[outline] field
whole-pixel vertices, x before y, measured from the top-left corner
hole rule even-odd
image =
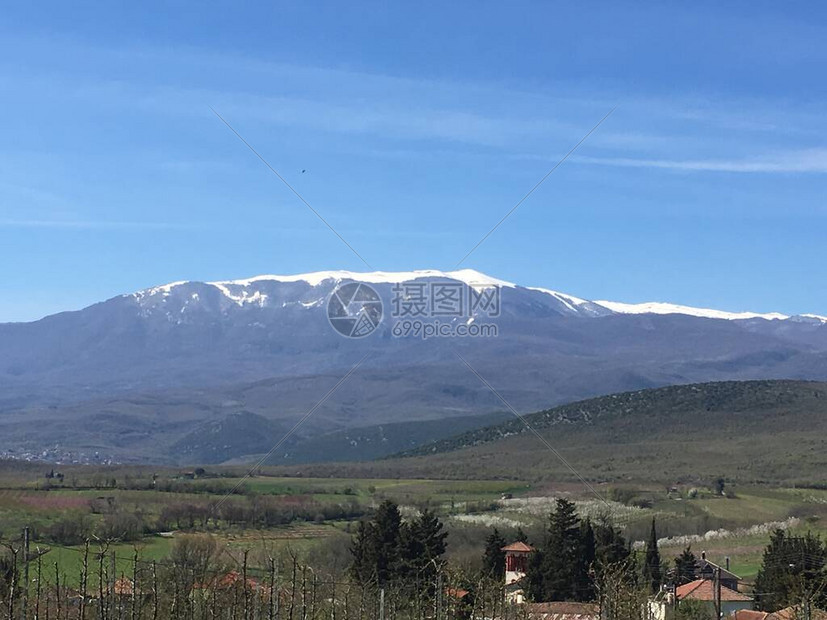
[[[138,467],[68,467],[56,472],[49,466],[6,463],[0,470],[0,537],[7,541],[19,540],[22,529],[29,526],[35,549],[50,549],[43,559],[48,582],[55,564],[71,583],[79,577],[83,558],[83,537],[92,536],[92,558],[109,538],[107,548],[118,556],[117,572],[128,575],[135,553],[142,561],[165,561],[177,539],[188,533],[207,532],[218,539],[235,562],[244,550],[266,549],[275,554],[293,554],[337,572],[346,568],[353,525],[384,499],[393,499],[409,517],[427,506],[436,511],[448,531],[449,558],[458,565],[475,566],[479,561],[485,536],[496,526],[509,538],[521,527],[532,540],[541,540],[545,522],[557,496],[574,500],[581,518],[610,518],[631,542],[644,540],[655,517],[664,558],[671,559],[687,546],[724,565],[727,557],[733,570],[747,581],[755,577],[769,533],[777,526],[794,531],[827,532],[827,490],[760,485],[724,486],[724,495],[710,486],[682,484],[670,488],[644,483],[597,484],[598,498],[578,483],[549,481],[408,479],[402,478],[330,478],[271,475],[268,469],[244,479],[238,467],[192,471]]]

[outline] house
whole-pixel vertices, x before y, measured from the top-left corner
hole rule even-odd
[[[114,582],[113,587],[114,594],[117,596],[125,597],[129,597],[140,593],[135,590],[134,584],[131,580],[123,576]]]
[[[531,603],[526,606],[526,615],[529,620],[598,620],[600,616],[599,606],[595,603],[563,602],[548,602],[544,603]]]
[[[696,579],[714,580],[716,571],[718,572],[719,578],[723,586],[736,591],[739,589],[740,577],[729,571],[729,558],[726,558],[726,566],[722,567],[706,559],[706,553],[702,551],[701,558],[696,562],[695,575]]]
[[[525,599],[523,588],[522,581],[525,576],[527,571],[529,555],[534,551],[534,548],[523,542],[518,541],[502,548],[502,550],[505,554],[505,593],[506,601],[510,603],[519,604],[523,603]]]
[[[675,609],[684,601],[701,601],[708,609],[711,616],[715,617],[717,597],[715,580],[699,579],[677,587],[674,592],[662,593],[660,598],[650,601],[649,605],[650,615],[654,620],[669,620],[672,616]],[[751,611],[754,603],[753,598],[736,590],[726,587],[720,584],[720,605],[722,617],[729,616],[737,612]],[[744,617],[740,620],[762,620],[761,619]]]
[[[827,611],[815,608],[807,610],[797,607],[789,607],[773,612],[766,612],[746,610],[739,610],[730,615],[726,620],[794,620],[808,618],[811,620],[827,620]]]
[[[269,598],[270,594],[270,588],[257,580],[249,577],[245,581],[242,575],[237,571],[231,571],[227,573],[219,576],[206,583],[197,583],[192,586],[193,594],[200,593],[205,596],[212,592],[230,592],[234,590],[246,590],[251,593],[257,594],[263,598]]]

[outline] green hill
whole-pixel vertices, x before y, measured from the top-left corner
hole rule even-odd
[[[638,480],[670,482],[700,480],[723,476],[732,481],[812,484],[824,483],[827,470],[827,383],[785,380],[705,383],[635,391],[594,398],[527,415],[524,419],[588,480],[599,482]],[[338,475],[366,475],[479,478],[508,478],[528,480],[576,480],[562,462],[515,417],[507,422],[470,431],[411,450],[377,463],[337,466]],[[308,466],[309,470],[324,475],[323,467]]]

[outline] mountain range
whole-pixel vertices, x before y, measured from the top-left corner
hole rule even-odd
[[[814,314],[794,316],[701,309],[661,303],[635,304],[587,300],[552,290],[515,285],[472,270],[358,273],[339,271],[216,282],[178,282],[116,297],[77,311],[60,313],[32,323],[0,323],[0,454],[81,460],[96,453],[120,461],[224,462],[264,452],[263,446],[295,424],[362,359],[360,364],[277,454],[279,458],[302,461],[376,457],[491,423],[508,405],[524,413],[603,394],[693,382],[754,379],[827,379],[827,318]],[[497,337],[396,337],[392,312],[419,285],[446,283],[477,291],[498,291],[497,312],[479,310],[439,319],[446,325],[496,324]],[[367,282],[382,300],[384,315],[376,330],[363,338],[344,338],[328,322],[328,303],[336,287],[349,282]],[[382,429],[401,423],[406,441],[389,441]]]

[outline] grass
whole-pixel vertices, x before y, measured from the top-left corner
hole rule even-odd
[[[505,524],[503,530],[512,535],[514,523],[523,524],[530,536],[540,539],[554,497],[563,496],[576,500],[579,512],[596,517],[606,507],[578,483],[534,484],[519,480],[464,480],[392,477],[297,477],[260,475],[243,480],[243,493],[322,503],[355,503],[367,507],[388,497],[407,507],[435,507],[451,533],[449,552],[462,561],[478,559],[483,539],[498,520]],[[696,480],[678,485],[678,494],[667,495],[664,484],[628,482],[597,485],[600,493],[630,504],[645,500],[643,509],[612,503],[630,540],[645,540],[652,517],[656,517],[660,536],[699,535],[721,528],[734,531],[759,524],[799,517],[797,529],[827,533],[827,490],[726,482],[727,497],[720,497]],[[139,510],[151,520],[168,504],[178,502],[208,503],[222,497],[222,493],[202,491],[217,479],[183,480],[178,470],[163,470],[158,480],[175,480],[177,492],[112,488],[73,488],[69,485],[42,491],[42,472],[34,468],[25,476],[16,468],[13,475],[5,478],[0,464],[0,537],[13,538],[26,524],[39,532],[66,515],[85,513],[94,524],[105,517],[89,513],[89,502],[99,497],[114,497],[120,511]],[[264,529],[245,529],[210,525],[208,530],[233,552],[265,546],[277,553],[291,551],[306,557],[335,553],[346,559],[352,520],[310,521]],[[718,538],[702,538],[691,544],[696,555],[705,550],[710,560],[723,564],[728,556],[732,571],[748,580],[756,575],[769,532],[763,531]],[[131,559],[137,547],[141,561],[161,560],[168,556],[174,538],[148,536],[136,544],[116,544],[111,547],[119,557],[116,572],[131,575]],[[51,582],[55,564],[74,586],[81,572],[83,547],[59,548],[40,537],[33,544],[52,548],[43,558],[44,580]],[[228,490],[242,480],[235,468],[211,472]],[[687,544],[677,539],[661,548],[664,560],[670,562]],[[146,471],[132,471],[131,480],[148,478]],[[514,495],[512,500],[500,501],[502,494]],[[74,472],[83,483],[83,469]],[[472,519],[454,517],[473,513]]]

